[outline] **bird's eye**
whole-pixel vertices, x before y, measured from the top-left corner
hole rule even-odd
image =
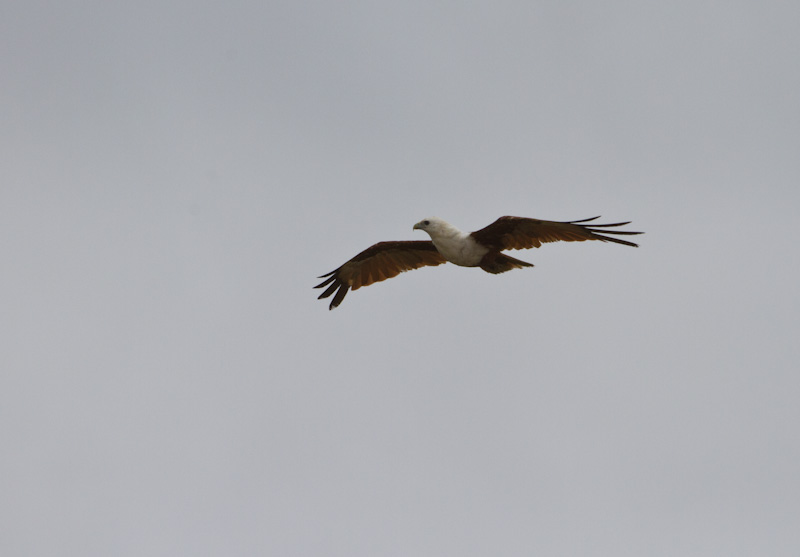
[[[428,220],[424,220],[423,222],[424,226],[425,224],[426,226],[430,224],[430,221]]]

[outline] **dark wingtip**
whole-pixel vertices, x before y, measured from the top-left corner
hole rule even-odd
[[[639,247],[639,245],[633,242],[628,241],[617,238],[607,236],[597,235],[602,241],[606,241],[620,244],[632,247]]]
[[[328,276],[332,274],[329,273],[328,275],[324,275],[317,278],[320,278],[329,277],[321,283],[313,287],[314,288],[321,288],[336,280],[336,276]]]
[[[626,221],[628,222],[623,222],[607,224],[595,224],[589,225],[593,228],[606,227],[614,227],[623,226],[631,223],[633,221]]]
[[[568,224],[575,224],[588,222],[593,221],[601,217],[600,216],[599,214],[598,216],[590,218],[572,221],[569,221]],[[597,225],[592,225],[595,226]]]
[[[350,288],[348,284],[341,283],[329,307],[329,311],[336,307],[342,302]]]
[[[597,219],[600,216],[587,219],[572,221],[568,224],[576,224],[585,230],[591,233],[598,239],[632,247],[639,247],[638,244],[609,235],[636,235],[643,234],[643,232],[622,230],[609,230],[609,228],[614,228],[631,224],[632,221],[621,222],[605,224],[578,224],[581,223],[586,223]]]

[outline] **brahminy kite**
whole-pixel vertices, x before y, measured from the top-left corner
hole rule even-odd
[[[607,235],[637,235],[643,232],[638,232],[608,229],[630,224],[626,222],[607,224],[586,224],[600,217],[565,222],[549,221],[521,217],[503,216],[487,227],[471,233],[466,233],[436,216],[427,218],[415,224],[412,228],[426,231],[432,241],[386,241],[375,244],[354,257],[335,270],[319,277],[327,279],[314,288],[328,287],[317,299],[324,299],[336,293],[328,309],[338,307],[350,289],[354,290],[395,276],[402,272],[426,266],[437,266],[447,262],[466,267],[479,267],[488,273],[497,274],[517,268],[530,267],[534,265],[500,253],[504,250],[538,248],[543,243],[562,241],[575,241],[596,240],[637,247],[638,244]]]

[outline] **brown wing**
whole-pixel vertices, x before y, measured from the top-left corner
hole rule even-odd
[[[607,224],[582,224],[595,220],[599,217],[574,221],[560,222],[509,216],[504,216],[488,226],[471,234],[478,242],[488,247],[501,250],[510,249],[525,249],[535,247],[540,247],[542,243],[562,241],[574,241],[597,240],[605,242],[611,242],[634,247],[638,244],[607,235],[632,235],[643,234],[638,232],[608,229],[630,224],[626,222]]]
[[[317,299],[327,298],[337,291],[328,309],[337,307],[350,289],[354,290],[395,276],[402,272],[426,266],[436,266],[447,262],[436,249],[431,241],[393,241],[378,243],[360,253],[337,269],[318,278],[329,277],[314,288],[321,288],[331,284]]]

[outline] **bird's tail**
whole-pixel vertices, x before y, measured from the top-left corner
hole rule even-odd
[[[482,259],[479,266],[485,271],[494,274],[502,273],[516,268],[531,267],[534,265],[511,257],[502,253],[496,252],[489,252]]]

